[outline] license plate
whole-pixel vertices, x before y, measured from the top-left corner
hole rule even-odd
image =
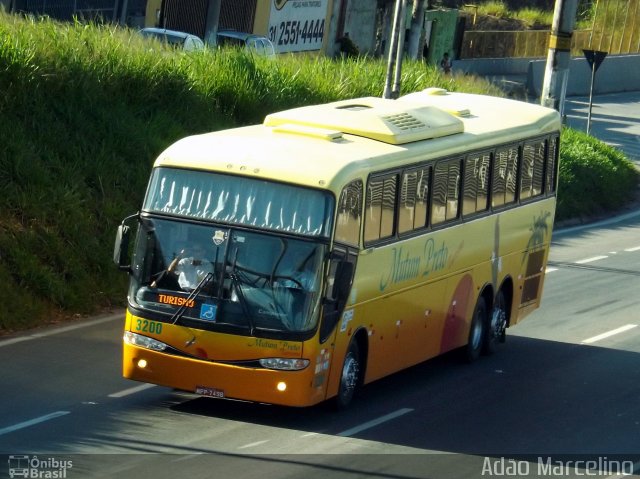
[[[205,396],[220,398],[224,398],[225,396],[224,391],[220,389],[212,388],[201,386],[197,386],[195,392],[195,393],[200,395]]]

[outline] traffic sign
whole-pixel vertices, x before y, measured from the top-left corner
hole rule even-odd
[[[596,71],[607,55],[608,52],[601,51],[589,50],[584,49],[583,51],[587,61],[589,65],[592,70]]]
[[[595,73],[607,55],[607,52],[601,51],[589,50],[583,49],[584,54],[589,65],[591,70],[591,80],[589,100],[589,109],[587,121],[587,134],[590,134],[591,124],[592,103],[593,97],[593,91],[595,79]]]

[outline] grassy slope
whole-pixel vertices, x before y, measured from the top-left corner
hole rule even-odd
[[[131,31],[82,25],[61,25],[48,21],[19,19],[0,13],[0,127],[0,252],[0,280],[6,300],[0,301],[0,332],[20,329],[72,314],[87,314],[107,306],[124,303],[126,277],[111,264],[111,251],[116,224],[139,207],[153,160],[161,150],[180,137],[235,125],[261,122],[266,113],[299,105],[360,96],[381,96],[386,61],[363,59],[336,62],[327,58],[283,57],[274,62],[256,60],[234,51],[185,55],[151,47]],[[470,77],[442,77],[435,69],[410,61],[403,67],[403,91],[413,91],[430,86],[497,95],[501,92],[484,82]]]

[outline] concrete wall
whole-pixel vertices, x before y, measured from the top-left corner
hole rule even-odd
[[[640,91],[640,55],[615,55],[606,57],[595,74],[594,93],[598,94],[631,91]],[[591,79],[591,70],[586,59],[582,58],[573,58],[570,63],[569,77],[566,94],[572,96],[583,96],[589,94]],[[529,63],[527,78],[527,87],[530,95],[540,96],[542,89],[546,60],[536,60]]]
[[[349,0],[344,20],[344,32],[349,34],[349,36],[356,45],[362,54],[368,53],[373,54],[375,47],[376,9],[376,2],[369,0]]]
[[[506,76],[519,75],[527,75],[529,63],[533,60],[530,58],[482,58],[480,59],[464,59],[454,61],[454,67],[455,71],[461,71],[467,73],[474,73],[481,76],[491,76],[502,75]]]
[[[542,90],[546,59],[518,58],[496,58],[492,59],[469,59],[454,61],[453,70],[457,72],[473,73],[482,76],[488,76],[496,78],[502,77],[525,83],[530,96],[539,97]],[[640,55],[614,55],[606,57],[596,73],[594,85],[594,93],[602,94],[629,91],[640,91]],[[585,57],[576,57],[571,60],[566,94],[572,96],[583,96],[589,94],[591,71]]]

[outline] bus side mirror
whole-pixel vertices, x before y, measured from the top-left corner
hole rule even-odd
[[[114,248],[113,259],[114,263],[119,267],[119,269],[128,271],[130,270],[129,257],[128,253],[129,249],[130,227],[126,225],[123,224],[119,225],[117,230]]]
[[[354,264],[346,261],[341,261],[337,266],[333,286],[332,297],[338,301],[338,303],[342,303],[346,302],[350,289],[354,272]]]

